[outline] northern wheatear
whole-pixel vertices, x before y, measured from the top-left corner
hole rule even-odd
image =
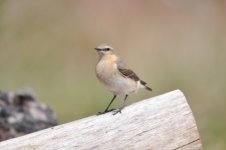
[[[121,112],[125,105],[124,104],[129,94],[135,93],[137,92],[139,88],[144,88],[150,91],[153,90],[145,84],[147,83],[143,81],[130,69],[128,69],[124,62],[115,54],[113,53],[113,49],[112,47],[105,44],[103,44],[94,49],[98,52],[99,56],[99,60],[96,66],[96,73],[97,77],[102,84],[110,91],[113,93],[113,97],[104,112],[98,113],[101,114],[114,110],[114,109],[109,110],[109,108],[112,103],[115,99],[117,95],[125,95],[123,106],[118,109],[115,113]]]

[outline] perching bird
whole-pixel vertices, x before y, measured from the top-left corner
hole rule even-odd
[[[152,91],[152,89],[146,85],[146,82],[142,81],[132,70],[128,68],[122,60],[115,54],[114,55],[113,49],[112,47],[105,44],[103,44],[94,49],[98,52],[99,56],[99,60],[96,66],[96,75],[99,80],[109,91],[113,93],[113,97],[104,112],[100,112],[99,114],[102,114],[113,110],[115,109],[109,109],[110,106],[115,99],[117,95],[125,95],[123,106],[118,109],[115,113],[115,114],[119,112],[121,113],[121,111],[124,107],[125,102],[129,94],[135,93],[137,92],[139,88],[144,88],[150,91]]]

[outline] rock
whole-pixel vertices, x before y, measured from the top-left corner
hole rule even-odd
[[[47,128],[58,125],[58,122],[55,114],[52,109],[45,104],[37,101],[35,95],[34,91],[30,88],[24,88],[26,89],[22,89],[15,92],[8,92],[0,91],[0,141],[1,141],[16,137],[30,133]]]

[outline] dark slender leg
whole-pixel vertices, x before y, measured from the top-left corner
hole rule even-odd
[[[125,106],[125,102],[128,96],[128,94],[126,94],[124,99],[123,106],[121,107],[112,114],[114,115],[118,113],[121,113],[121,111]]]
[[[114,95],[112,99],[107,107],[104,112],[108,112],[108,110],[110,106],[115,99],[117,95]]]
[[[108,105],[104,112],[98,112],[97,116],[98,115],[103,114],[114,110],[115,109],[108,110],[110,106],[113,102],[115,99],[117,95],[114,95],[112,99]]]
[[[125,102],[128,96],[126,93],[124,100],[123,107],[125,104]]]

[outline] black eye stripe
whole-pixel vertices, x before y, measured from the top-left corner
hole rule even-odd
[[[103,48],[102,51],[109,51],[111,49],[109,48]]]
[[[98,51],[110,51],[112,49],[108,48],[94,48]]]

